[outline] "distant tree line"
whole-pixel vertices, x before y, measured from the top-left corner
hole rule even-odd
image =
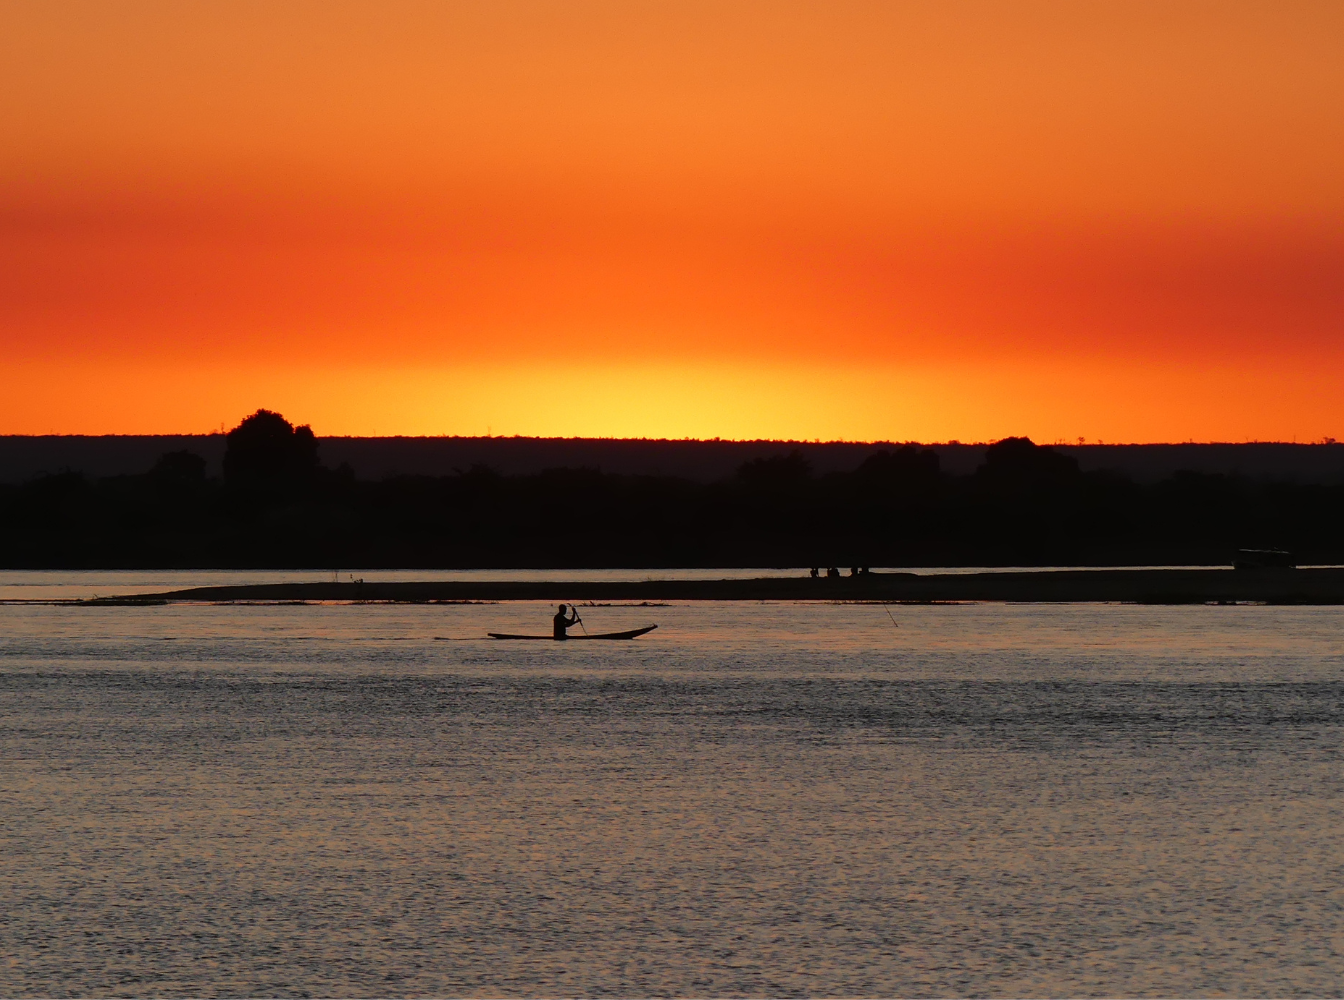
[[[347,467],[325,468],[311,430],[261,409],[229,433],[222,478],[208,477],[205,459],[190,452],[168,452],[148,472],[92,480],[75,471],[45,475],[21,485],[0,486],[0,563],[8,567],[593,567],[1214,564],[1229,562],[1236,548],[1287,548],[1302,562],[1344,562],[1344,486],[1251,480],[1234,475],[1179,473],[1154,485],[1140,485],[1114,473],[1080,471],[1076,460],[1020,437],[991,445],[983,465],[970,476],[947,475],[934,452],[910,446],[876,451],[851,472],[816,475],[798,452],[746,462],[732,478],[708,485],[671,477],[602,474],[599,469],[561,468],[508,477],[480,465],[442,477],[406,476],[360,482]]]

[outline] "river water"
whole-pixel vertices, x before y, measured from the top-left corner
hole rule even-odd
[[[544,632],[550,607],[521,602],[462,606],[297,605],[118,607],[0,604],[0,993],[7,996],[814,995],[1327,995],[1344,984],[1344,608],[712,603],[582,608],[587,628],[606,632],[656,622],[660,629],[632,643],[506,643],[483,639],[486,630]]]
[[[367,582],[452,581],[636,582],[650,580],[715,580],[805,576],[805,568],[732,568],[708,569],[500,569],[433,570],[413,569],[391,570],[180,570],[158,571],[72,570],[46,571],[0,569],[0,600],[66,600],[175,591],[198,587],[290,583],[347,582],[358,579]],[[872,572],[899,572],[923,575],[993,572],[1076,570],[1081,569],[1230,568],[1225,567],[1132,567],[939,567],[876,569]]]

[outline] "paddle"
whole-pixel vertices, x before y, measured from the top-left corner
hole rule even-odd
[[[583,630],[585,635],[587,635],[586,626],[581,618],[578,614],[577,607],[571,606],[576,620]]]

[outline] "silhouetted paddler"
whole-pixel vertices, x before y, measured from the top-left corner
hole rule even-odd
[[[553,638],[557,640],[563,640],[567,638],[567,629],[579,621],[579,617],[575,608],[568,608],[573,617],[567,617],[566,613],[568,606],[560,603],[557,614],[553,618]]]

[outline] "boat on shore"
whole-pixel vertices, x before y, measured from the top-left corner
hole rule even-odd
[[[628,631],[598,634],[588,634],[570,635],[562,640],[552,635],[531,635],[496,633],[486,633],[490,638],[500,640],[539,640],[562,641],[603,640],[629,640],[650,632],[659,626],[655,624],[645,627]]]
[[[1234,568],[1238,570],[1277,569],[1296,569],[1296,563],[1292,554],[1288,551],[1277,549],[1239,549],[1233,562]]]

